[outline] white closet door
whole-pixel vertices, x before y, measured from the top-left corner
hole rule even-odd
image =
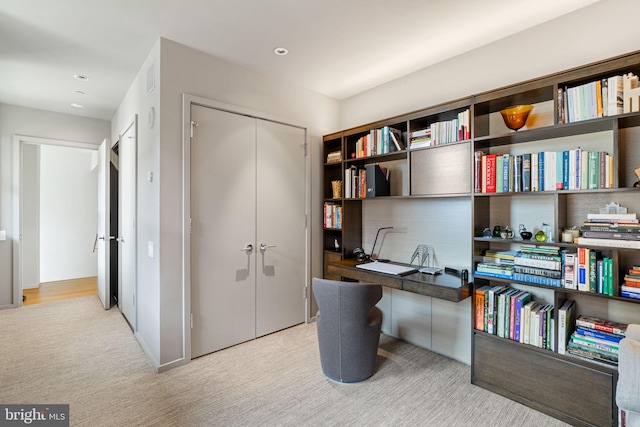
[[[304,151],[305,133],[303,129],[262,120],[257,120],[257,267],[257,312],[256,335],[260,336],[304,322],[305,252],[305,163]],[[272,246],[261,251],[260,244]]]
[[[191,306],[193,318],[191,337],[193,358],[255,338],[255,244],[256,132],[254,119],[205,107],[191,106],[191,119],[199,123],[191,140],[190,166],[191,186]],[[254,245],[253,251],[244,251],[248,244]]]

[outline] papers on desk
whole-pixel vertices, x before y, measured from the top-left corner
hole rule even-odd
[[[382,273],[398,275],[404,275],[416,272],[418,270],[413,267],[388,263],[378,262],[374,261],[369,263],[363,264],[357,264],[356,267],[366,270]]]

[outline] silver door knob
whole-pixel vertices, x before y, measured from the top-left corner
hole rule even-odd
[[[117,240],[115,241],[119,242],[124,243],[125,241],[123,237],[120,237],[115,239]]]
[[[114,240],[115,238],[115,236],[107,236],[109,237],[103,236],[99,236],[98,239],[101,240]]]
[[[242,251],[246,251],[248,255],[249,254],[251,253],[253,249],[253,245],[251,244],[246,244],[248,245],[244,248],[240,250]]]
[[[260,249],[261,251],[265,251],[268,248],[272,247],[276,247],[276,245],[271,245],[263,243],[260,243]]]

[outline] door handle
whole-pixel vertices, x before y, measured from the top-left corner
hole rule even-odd
[[[267,248],[276,247],[276,245],[271,245],[263,243],[260,243],[260,250],[264,252]]]
[[[112,240],[116,239],[115,236],[99,236],[98,239],[101,240]]]
[[[248,243],[246,247],[241,249],[241,251],[246,251],[247,254],[250,254],[253,250],[253,245]]]

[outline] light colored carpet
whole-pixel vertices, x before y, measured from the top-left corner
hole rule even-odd
[[[321,373],[315,324],[301,325],[197,359],[188,364],[160,374],[155,374],[117,308],[105,312],[96,296],[76,299],[0,311],[0,326],[3,338],[0,350],[0,402],[29,404],[69,403],[71,425],[80,426],[463,426],[561,426],[565,424],[536,411],[470,384],[470,367],[461,363],[384,335],[381,339],[377,371],[372,378],[362,383],[346,385],[330,381]]]

